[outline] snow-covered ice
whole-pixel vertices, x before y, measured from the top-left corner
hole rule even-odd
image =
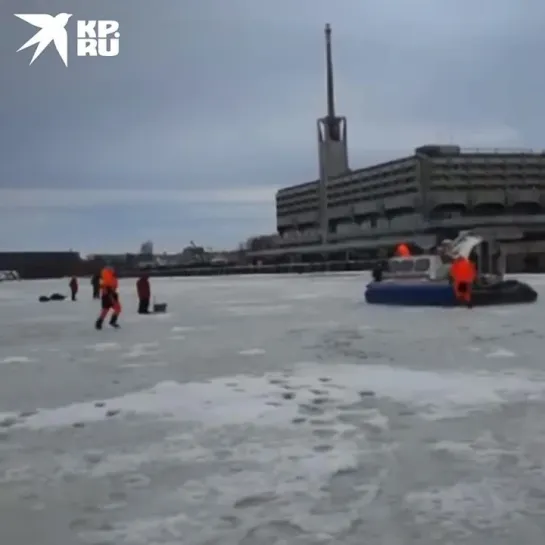
[[[527,307],[439,310],[372,308],[362,303],[365,275],[295,276],[154,280],[154,294],[169,304],[168,315],[137,316],[133,281],[122,281],[123,329],[95,332],[92,327],[97,309],[83,283],[80,300],[38,304],[37,296],[64,288],[62,281],[2,283],[0,290],[0,543],[126,545],[177,544],[413,544],[543,544],[545,525],[545,370],[541,353],[545,331],[541,303]],[[529,278],[545,296],[543,278]]]

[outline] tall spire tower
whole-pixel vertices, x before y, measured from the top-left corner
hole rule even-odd
[[[328,223],[327,194],[327,187],[329,178],[338,176],[348,171],[347,125],[345,117],[336,115],[335,108],[334,83],[330,25],[326,23],[325,30],[326,56],[326,69],[327,115],[317,120],[318,151],[320,180],[319,184],[320,208],[320,229],[322,237],[322,242],[326,243],[329,229]]]

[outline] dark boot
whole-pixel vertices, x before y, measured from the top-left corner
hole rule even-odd
[[[148,314],[149,312],[149,299],[141,299],[139,300],[138,313],[141,314]]]
[[[120,327],[118,323],[118,315],[114,314],[111,318],[109,322],[109,324],[111,327],[118,328]]]
[[[103,323],[103,319],[101,319],[100,317],[96,320],[95,325],[95,329],[100,330],[102,329]]]

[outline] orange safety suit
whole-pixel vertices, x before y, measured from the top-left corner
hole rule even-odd
[[[119,297],[117,292],[118,286],[118,280],[114,270],[110,267],[105,267],[101,272],[101,287],[103,308],[112,308],[115,314],[119,314],[121,311],[121,306],[119,302]]]
[[[476,269],[473,263],[468,259],[464,257],[458,257],[452,264],[450,273],[453,281],[454,292],[458,301],[471,307],[472,299],[472,287],[477,275]]]
[[[114,271],[111,267],[104,267],[101,272],[100,286],[101,286],[102,293],[113,290],[117,290],[118,285],[118,281]]]
[[[103,322],[110,310],[113,311],[110,323],[113,327],[118,327],[117,321],[122,309],[117,291],[118,287],[118,280],[114,270],[110,267],[104,267],[101,272],[100,282],[101,296],[101,301],[102,309],[95,325],[96,329],[101,329]]]
[[[411,253],[409,248],[406,244],[402,243],[397,246],[395,251],[395,255],[399,257],[410,257]]]

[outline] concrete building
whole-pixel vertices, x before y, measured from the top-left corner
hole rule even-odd
[[[487,222],[492,217],[502,217],[507,220],[517,216],[539,216],[545,213],[545,151],[463,150],[455,146],[425,146],[416,149],[414,155],[346,173],[328,180],[326,193],[328,241],[341,239],[354,234],[379,234],[383,229],[418,228],[426,220],[466,218],[464,225],[479,224],[481,218]],[[319,180],[282,189],[276,194],[277,230],[287,244],[299,235],[318,240],[322,223],[320,217]]]
[[[335,114],[331,40],[331,28],[326,25],[327,115],[318,120],[318,180],[279,189],[276,195],[276,209],[279,252],[317,252],[310,246],[320,245],[322,251],[332,252],[342,248],[378,248],[393,240],[412,239],[419,244],[433,245],[438,237],[451,236],[461,229],[491,230],[500,240],[511,241],[510,251],[520,254],[540,254],[541,267],[545,268],[545,151],[521,150],[477,149],[467,150],[454,145],[427,145],[416,148],[412,155],[387,162],[355,170],[349,167],[346,119]]]
[[[143,243],[142,243],[140,247],[140,252],[138,253],[142,256],[153,256],[154,254],[154,246],[152,241],[147,241]]]

